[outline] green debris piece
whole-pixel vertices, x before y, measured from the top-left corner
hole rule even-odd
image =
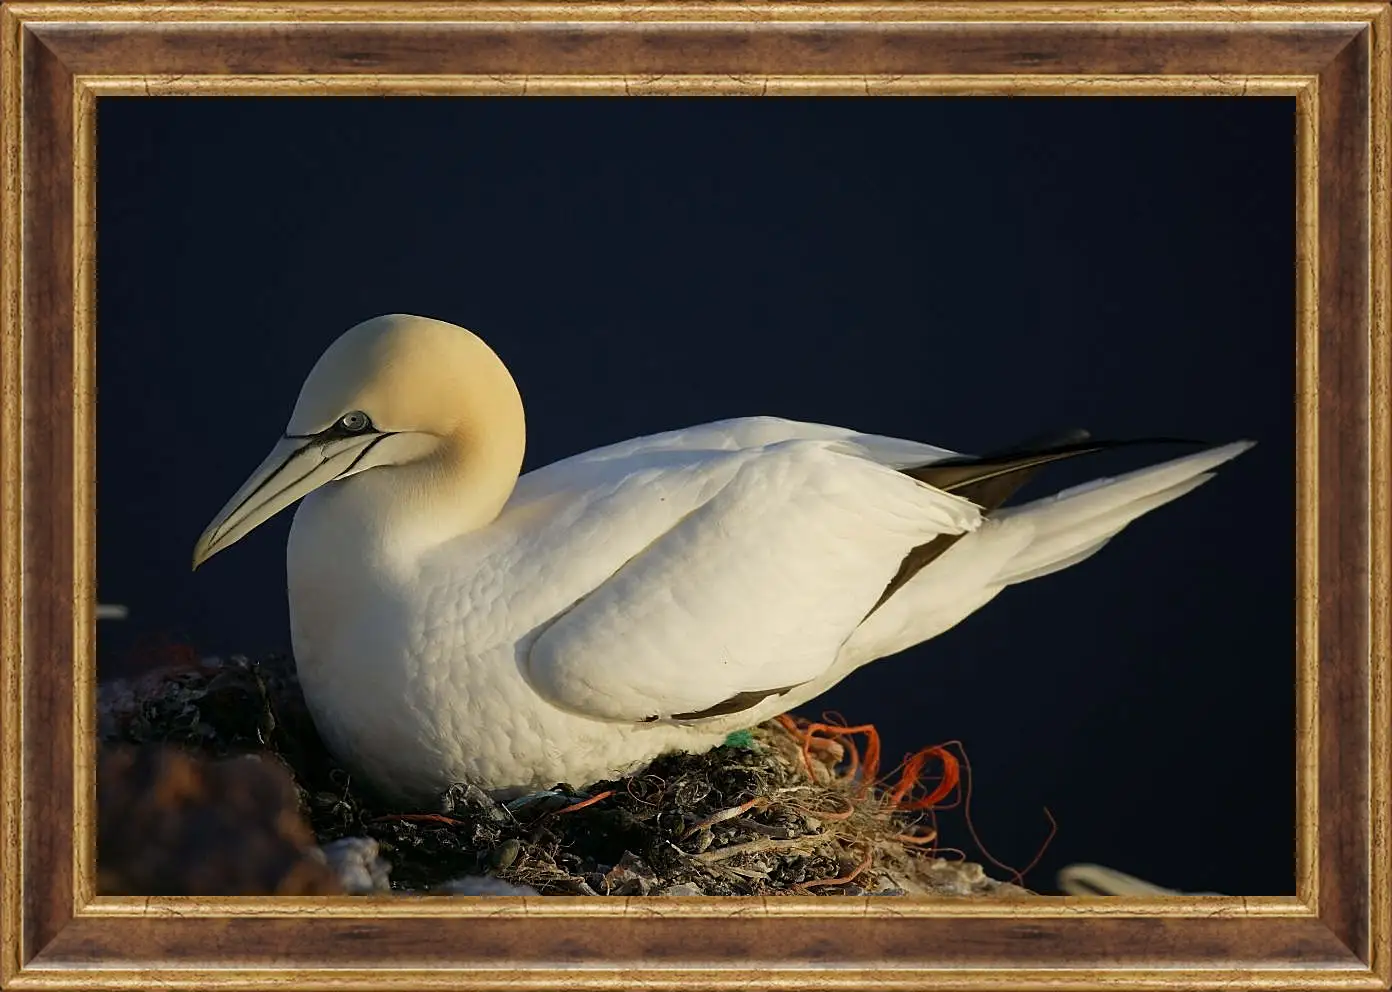
[[[725,740],[723,746],[735,748],[749,749],[752,750],[755,746],[754,738],[752,730],[745,729],[730,733]]]

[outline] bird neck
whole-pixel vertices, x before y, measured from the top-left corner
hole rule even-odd
[[[453,391],[460,405],[449,429],[443,433],[441,445],[430,456],[393,470],[394,480],[393,543],[409,554],[417,553],[456,537],[485,528],[498,517],[518,481],[525,449],[525,416],[519,389],[500,359],[478,341],[482,353],[469,363],[475,374]]]
[[[430,464],[423,464],[422,496],[428,499],[430,511],[451,522],[455,536],[486,527],[496,519],[509,499],[518,480],[525,449],[525,430],[519,400],[515,417],[491,417],[480,429],[460,428],[450,436]]]

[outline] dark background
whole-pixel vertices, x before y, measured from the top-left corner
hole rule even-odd
[[[920,746],[960,737],[976,772],[971,818],[992,854],[1020,867],[1047,835],[1046,805],[1060,828],[1030,883],[1045,890],[1062,864],[1096,861],[1175,888],[1253,895],[1293,894],[1293,100],[1288,99],[463,99],[102,99],[99,112],[99,575],[102,600],[130,605],[131,619],[99,628],[104,675],[143,663],[151,636],[177,639],[205,653],[261,653],[288,647],[284,573],[286,512],[190,576],[193,541],[276,440],[311,363],[341,330],[376,313],[405,311],[443,318],[478,331],[510,365],[529,410],[528,468],[610,441],[728,416],[766,413],[848,426],[973,451],[1076,424],[1103,436],[1172,435],[1262,442],[1200,490],[1134,524],[1097,557],[1062,573],[1014,588],[938,640],[860,671],[813,706],[880,726],[889,764]],[[1163,449],[1098,456],[1045,473],[1026,496],[1178,453]],[[957,812],[941,816],[945,839],[978,856]]]

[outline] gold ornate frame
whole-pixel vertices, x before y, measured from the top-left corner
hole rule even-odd
[[[1389,132],[1392,127],[1392,15],[1386,2],[1182,3],[667,2],[174,2],[165,3],[6,2],[0,10],[0,113],[3,117],[3,224],[0,228],[0,620],[3,793],[0,809],[0,984],[7,988],[706,988],[895,989],[1114,988],[1387,989],[1392,981],[1392,709],[1389,693],[1389,497],[1389,374],[1392,370]],[[94,615],[95,107],[103,95],[386,94],[738,94],[1291,95],[1297,104],[1297,346],[1297,894],[1296,898],[1060,899],[985,903],[817,898],[772,900],[144,899],[94,897]]]

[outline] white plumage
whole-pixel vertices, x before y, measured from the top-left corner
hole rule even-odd
[[[736,419],[630,440],[569,458],[517,478],[524,439],[520,399],[503,365],[473,334],[443,322],[395,314],[357,325],[335,343],[310,373],[283,441],[206,531],[194,555],[196,565],[302,495],[287,549],[293,644],[304,692],[325,742],[349,766],[395,797],[427,800],[457,781],[512,795],[566,782],[579,785],[631,770],[668,749],[699,750],[819,695],[857,667],[933,637],[983,605],[1004,587],[1082,561],[1134,518],[1193,489],[1250,444],[1234,443],[994,513],[900,471],[943,462],[955,453],[928,445],[773,418]],[[961,538],[879,604],[908,553],[944,535]]]

